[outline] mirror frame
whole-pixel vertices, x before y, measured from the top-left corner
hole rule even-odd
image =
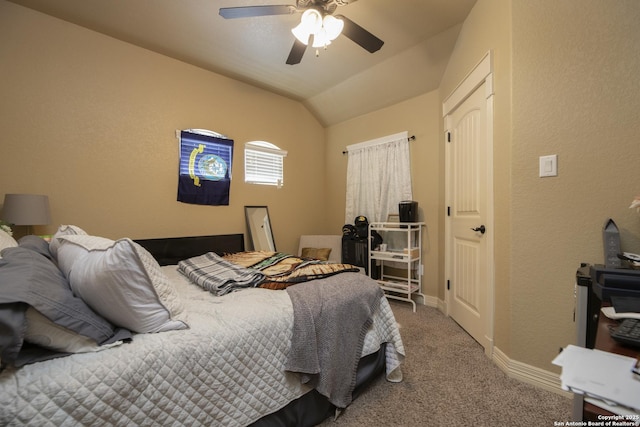
[[[260,250],[276,252],[276,247],[269,215],[268,206],[245,206],[245,216],[249,240],[251,249],[257,251],[262,251]],[[264,209],[264,215],[259,214]],[[260,222],[260,217],[263,220]]]

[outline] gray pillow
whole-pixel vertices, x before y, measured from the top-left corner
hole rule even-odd
[[[22,315],[22,327],[9,327],[12,337],[2,341],[0,351],[4,363],[13,362],[9,357],[18,353],[23,342],[24,326],[24,312],[29,304],[53,322],[70,330],[90,338],[100,344],[112,342],[116,331],[113,325],[96,313],[79,298],[74,296],[66,279],[52,261],[35,251],[22,247],[4,249],[0,265],[0,325],[16,325],[16,316]],[[19,306],[23,308],[22,313],[16,311]],[[3,314],[12,318],[2,318]]]
[[[61,244],[58,250],[58,261],[64,275],[65,265],[69,272],[68,280],[73,293],[81,298],[92,309],[114,324],[138,333],[154,333],[188,328],[186,311],[180,296],[169,279],[152,256],[140,245],[127,238],[115,241],[95,236],[61,236]],[[64,261],[69,257],[76,258],[75,262]]]

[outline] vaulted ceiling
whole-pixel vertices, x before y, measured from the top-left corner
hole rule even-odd
[[[219,15],[219,7],[230,7],[281,4],[296,5],[295,0],[9,0],[16,3],[121,40],[300,101],[314,114],[323,125],[328,126],[396,103],[433,90],[438,87],[462,24],[477,0],[340,0],[336,13],[345,16],[384,41],[382,48],[371,54],[342,34],[325,49],[308,48],[300,64],[290,66],[285,63],[294,41],[291,31],[300,21],[300,13],[249,18],[225,19]]]

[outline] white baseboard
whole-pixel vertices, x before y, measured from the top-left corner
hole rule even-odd
[[[574,397],[572,393],[562,390],[561,386],[561,382],[559,374],[544,370],[518,361],[512,360],[503,352],[494,346],[492,361],[510,377],[535,386],[564,396],[570,398]]]
[[[436,297],[432,296],[424,295],[421,302],[424,305],[435,308],[441,309],[440,304],[440,300]]]

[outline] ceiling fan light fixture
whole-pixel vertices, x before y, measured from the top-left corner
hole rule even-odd
[[[301,24],[311,33],[316,33],[322,28],[323,22],[322,16],[318,10],[314,9],[307,9],[302,15],[301,20]]]
[[[310,37],[312,33],[307,30],[302,23],[301,23],[294,27],[291,31],[297,40],[306,45],[308,44],[309,40]]]
[[[313,34],[317,34],[322,28],[323,21],[320,12],[314,9],[307,9],[302,15],[300,23],[296,27],[291,30],[295,37],[301,42],[307,45],[309,41],[309,37]]]
[[[329,40],[333,40],[337,38],[341,33],[343,29],[344,25],[344,21],[331,15],[326,15],[323,19],[323,23],[322,27],[326,33]]]
[[[312,47],[315,48],[319,48],[328,46],[331,42],[332,39],[329,38],[327,33],[324,29],[324,28],[314,35]]]
[[[331,15],[327,15],[323,17],[321,13],[315,9],[307,9],[302,15],[300,23],[295,27],[291,31],[298,41],[308,46],[311,36],[313,35],[312,47],[316,48],[328,46],[331,42],[339,36],[344,26],[344,21]]]

